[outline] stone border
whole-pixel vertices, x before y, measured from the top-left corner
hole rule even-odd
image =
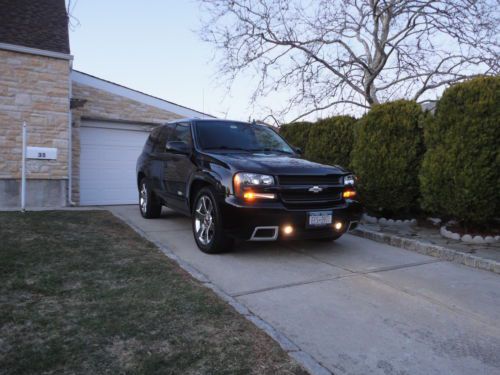
[[[471,244],[486,244],[500,242],[500,236],[491,236],[491,235],[483,237],[478,235],[474,236],[467,234],[460,236],[460,234],[447,230],[446,226],[441,226],[440,233],[443,237],[451,239],[460,241]]]
[[[125,223],[143,238],[152,243],[159,248],[162,253],[175,262],[184,270],[204,286],[210,289],[223,300],[233,307],[238,313],[242,315],[278,343],[282,349],[312,375],[334,375],[333,373],[317,361],[308,353],[300,349],[300,347],[269,323],[255,314],[243,304],[211,282],[207,276],[180,258],[160,241],[149,238],[143,230],[120,214],[109,210],[107,211]]]
[[[500,262],[493,260],[486,259],[470,254],[464,253],[445,247],[391,234],[378,232],[357,226],[358,227],[349,233],[375,241],[417,252],[423,254],[458,263],[468,266],[500,274]]]
[[[377,223],[381,225],[395,226],[408,225],[416,225],[417,222],[416,219],[406,220],[397,220],[389,219],[382,217],[383,218],[379,218],[372,216],[371,216],[365,213],[362,217],[362,220],[368,223],[375,224]]]

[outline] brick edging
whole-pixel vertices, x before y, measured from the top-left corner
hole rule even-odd
[[[212,290],[219,297],[230,305],[241,315],[251,322],[258,328],[263,331],[275,341],[279,344],[282,349],[312,375],[332,375],[334,374],[320,363],[308,353],[304,351],[296,344],[285,335],[275,328],[269,323],[254,313],[243,304],[211,282],[208,277],[191,265],[183,260],[167,247],[159,241],[148,237],[146,233],[135,224],[119,213],[109,210],[110,213],[125,223],[143,238],[157,246],[162,253],[175,262],[185,271],[204,286]]]
[[[464,253],[442,246],[403,237],[396,235],[374,231],[359,227],[349,233],[354,235],[390,245],[417,252],[423,254],[458,263],[468,266],[500,274],[500,262],[493,260],[486,259],[470,254]]]

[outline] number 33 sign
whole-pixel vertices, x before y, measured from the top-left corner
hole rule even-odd
[[[28,146],[26,152],[26,156],[29,160],[30,159],[54,160],[57,159],[57,148],[35,147]]]

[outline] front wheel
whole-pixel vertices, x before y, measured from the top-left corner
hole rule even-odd
[[[192,226],[194,238],[199,249],[206,253],[218,253],[228,251],[232,249],[234,241],[225,235],[223,231],[221,212],[217,204],[213,190],[209,187],[205,187],[198,192],[195,199],[192,212]]]
[[[162,205],[157,199],[148,184],[146,178],[143,178],[140,183],[139,188],[139,206],[141,214],[144,218],[156,218],[160,217]]]

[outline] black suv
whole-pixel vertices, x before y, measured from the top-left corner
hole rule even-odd
[[[137,177],[140,211],[144,218],[159,218],[163,205],[192,217],[193,236],[199,248],[208,254],[231,249],[234,239],[257,241],[272,241],[280,239],[317,239],[334,240],[350,229],[355,227],[361,215],[362,209],[356,198],[355,177],[342,167],[323,165],[305,160],[300,157],[300,151],[287,144],[273,128],[265,125],[223,120],[188,119],[162,125],[152,131],[137,162]]]

